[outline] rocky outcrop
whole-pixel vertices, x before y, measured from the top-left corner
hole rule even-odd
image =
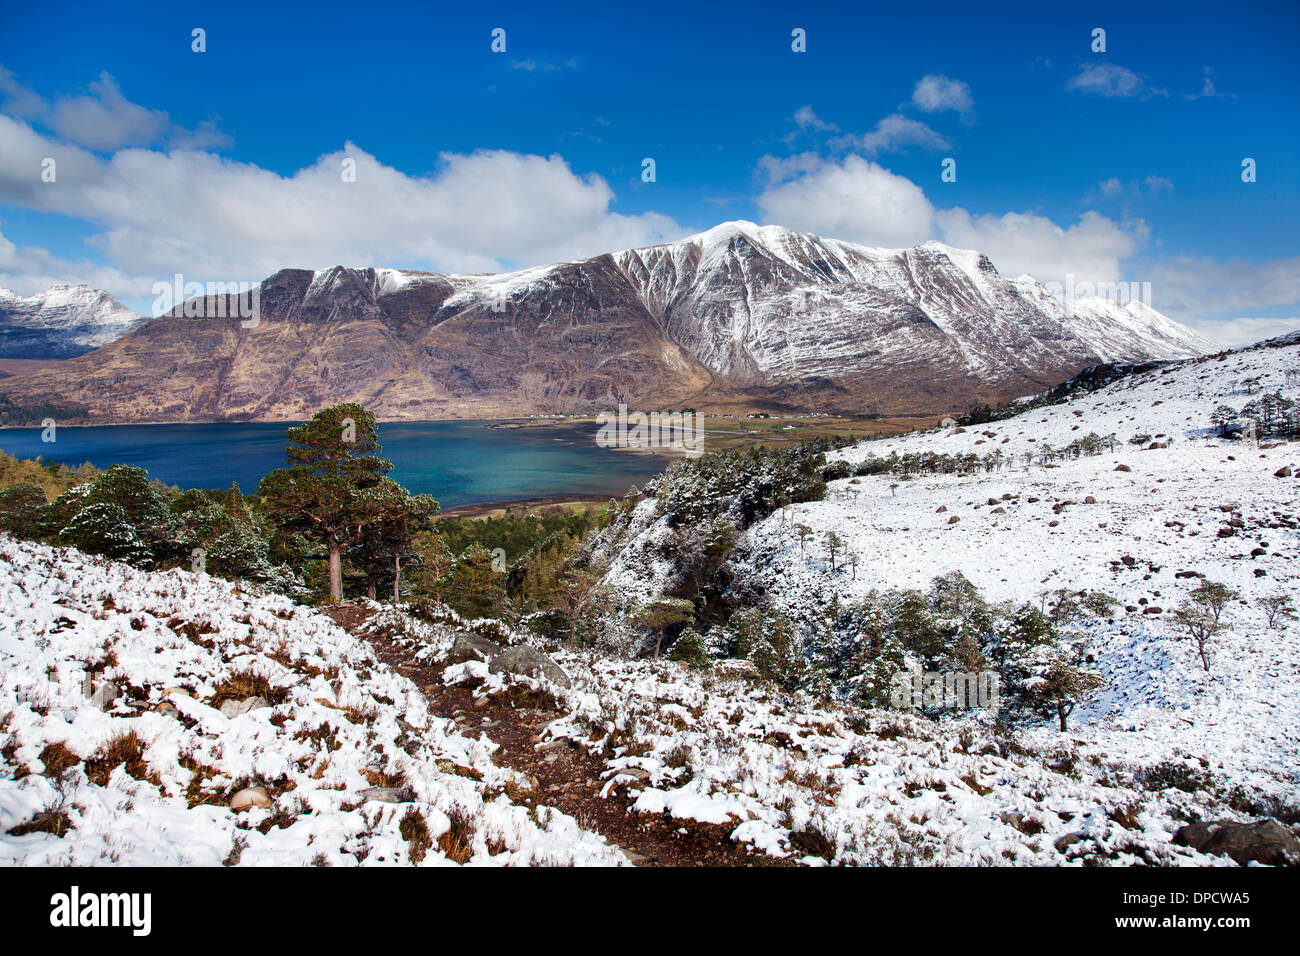
[[[1210,821],[1195,823],[1179,828],[1174,835],[1173,841],[1176,845],[1189,846],[1203,853],[1228,856],[1242,866],[1252,862],[1275,866],[1300,866],[1300,843],[1288,830],[1275,820],[1269,818],[1247,824],[1228,821]]]

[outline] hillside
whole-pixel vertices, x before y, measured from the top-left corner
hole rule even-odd
[[[709,600],[722,607],[768,607],[795,622],[807,653],[812,652],[836,616],[958,573],[995,607],[1045,606],[1087,594],[1105,594],[1119,602],[1109,611],[1073,623],[1080,654],[1105,683],[1072,714],[1069,734],[1059,736],[1048,720],[1029,736],[1045,748],[1052,737],[1096,763],[1158,768],[1181,767],[1198,782],[1156,785],[1156,804],[1194,790],[1214,814],[1294,804],[1300,755],[1296,693],[1300,670],[1300,631],[1284,617],[1270,627],[1263,598],[1295,594],[1300,573],[1298,456],[1295,442],[1221,440],[1210,415],[1221,403],[1237,410],[1273,391],[1297,400],[1300,341],[1294,336],[1261,346],[1162,366],[983,426],[954,427],[859,444],[828,455],[837,471],[823,498],[782,507],[745,529],[719,575],[727,591]],[[668,487],[662,481],[598,539],[596,555],[611,564],[604,581],[632,606],[664,594],[685,594],[682,567],[672,556],[690,534],[659,497]],[[1208,644],[1208,671],[1174,613],[1205,580],[1224,583],[1238,593],[1223,611],[1224,630]],[[1103,441],[1095,454],[1069,450],[1070,444],[1092,433],[1118,437],[1113,450]],[[948,456],[953,473],[931,473],[922,464],[927,456]]]
[[[418,686],[377,662],[371,648],[324,617],[278,596],[259,596],[229,583],[184,572],[148,573],[66,549],[54,550],[0,536],[0,603],[5,609],[0,641],[0,863],[7,865],[382,865],[463,863],[568,865],[619,863],[623,855],[564,815],[526,804],[527,779],[492,762],[492,745],[463,733],[453,721],[432,715]],[[231,807],[241,792],[258,804],[240,811]]]

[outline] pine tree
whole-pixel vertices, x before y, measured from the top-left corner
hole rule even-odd
[[[357,542],[374,499],[367,501],[363,493],[381,484],[392,463],[373,454],[380,450],[374,416],[356,403],[346,403],[322,409],[307,424],[288,429],[286,455],[290,466],[272,472],[263,479],[258,489],[267,512],[284,528],[325,546],[328,555],[330,600],[342,601],[342,550]]]
[[[467,617],[499,617],[504,614],[507,602],[504,584],[504,575],[495,569],[492,554],[480,545],[474,543],[460,555],[453,566],[445,590],[446,602],[459,613]]]
[[[48,511],[45,491],[38,484],[20,483],[0,490],[0,531],[5,531],[25,538],[37,538],[42,537]]]
[[[637,609],[632,620],[636,626],[650,630],[656,635],[654,655],[656,659],[660,656],[665,629],[676,625],[690,623],[694,617],[694,603],[685,599],[670,597],[660,597],[649,602]]]

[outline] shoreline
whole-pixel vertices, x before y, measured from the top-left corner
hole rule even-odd
[[[621,498],[622,494],[612,494],[607,497],[571,494],[565,495],[539,496],[499,501],[460,505],[439,512],[436,518],[468,518],[485,516],[497,511],[504,512],[508,509],[512,511],[520,511],[524,515],[541,512],[546,509],[572,504],[581,504],[602,507],[611,499]]]

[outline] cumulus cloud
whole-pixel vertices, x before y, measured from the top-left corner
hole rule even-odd
[[[969,86],[966,82],[952,79],[942,74],[927,74],[917,83],[912,95],[912,104],[924,112],[932,113],[950,110],[958,112],[968,121],[973,111],[973,99]]]
[[[485,271],[579,257],[676,238],[686,232],[669,217],[651,213],[633,216],[612,213],[613,191],[601,177],[577,175],[558,154],[547,157],[496,150],[441,155],[438,169],[430,176],[410,177],[350,143],[288,176],[200,151],[123,149],[106,159],[42,135],[24,123],[0,115],[0,201],[85,219],[103,227],[92,241],[123,275],[166,276],[178,271],[200,278],[257,280],[283,267],[323,267],[338,263],[357,266],[403,264],[443,271]],[[40,181],[42,158],[57,159],[57,183]],[[355,165],[355,181],[344,181],[344,161]]]
[[[1073,275],[1076,281],[1109,282],[1121,279],[1121,261],[1137,252],[1138,239],[1132,231],[1093,211],[1087,212],[1074,224],[1064,229],[1045,217],[1026,213],[973,216],[962,207],[940,211],[937,216],[945,241],[954,246],[978,250],[987,254],[1002,274],[1012,276],[1028,273],[1043,282],[1064,282],[1067,275]]]
[[[1087,63],[1073,76],[1066,81],[1065,87],[1067,91],[1075,91],[1110,98],[1148,97],[1154,95],[1168,95],[1165,91],[1151,87],[1144,77],[1126,68],[1110,62]]]
[[[204,120],[192,130],[174,123],[165,111],[146,108],[127,99],[114,78],[105,71],[89,84],[86,93],[60,96],[52,104],[19,82],[11,72],[0,66],[0,92],[4,97],[4,110],[11,116],[23,118],[51,131],[63,141],[99,151],[110,151],[130,146],[146,146],[165,143],[177,148],[220,149],[229,147],[232,141],[210,120]]]
[[[811,106],[805,105],[797,109],[794,115],[794,120],[800,129],[811,129],[816,131],[837,132],[838,128],[835,124],[824,121],[819,118]]]
[[[58,283],[73,284],[85,284],[120,298],[131,298],[148,289],[153,279],[140,276],[131,276],[112,266],[83,261],[70,261],[54,256],[47,250],[37,247],[20,247],[0,232],[0,287],[22,295],[31,295],[41,292]]]
[[[804,157],[793,178],[769,186],[758,198],[757,203],[766,221],[801,231],[808,231],[870,245],[890,247],[910,246],[929,239],[935,211],[921,189],[909,180],[857,155],[851,155],[839,162]]]
[[[882,153],[898,151],[910,146],[918,146],[925,149],[944,150],[951,148],[948,140],[926,124],[898,113],[894,113],[881,119],[869,133],[837,138],[832,145],[842,148],[847,147],[872,156]]]

